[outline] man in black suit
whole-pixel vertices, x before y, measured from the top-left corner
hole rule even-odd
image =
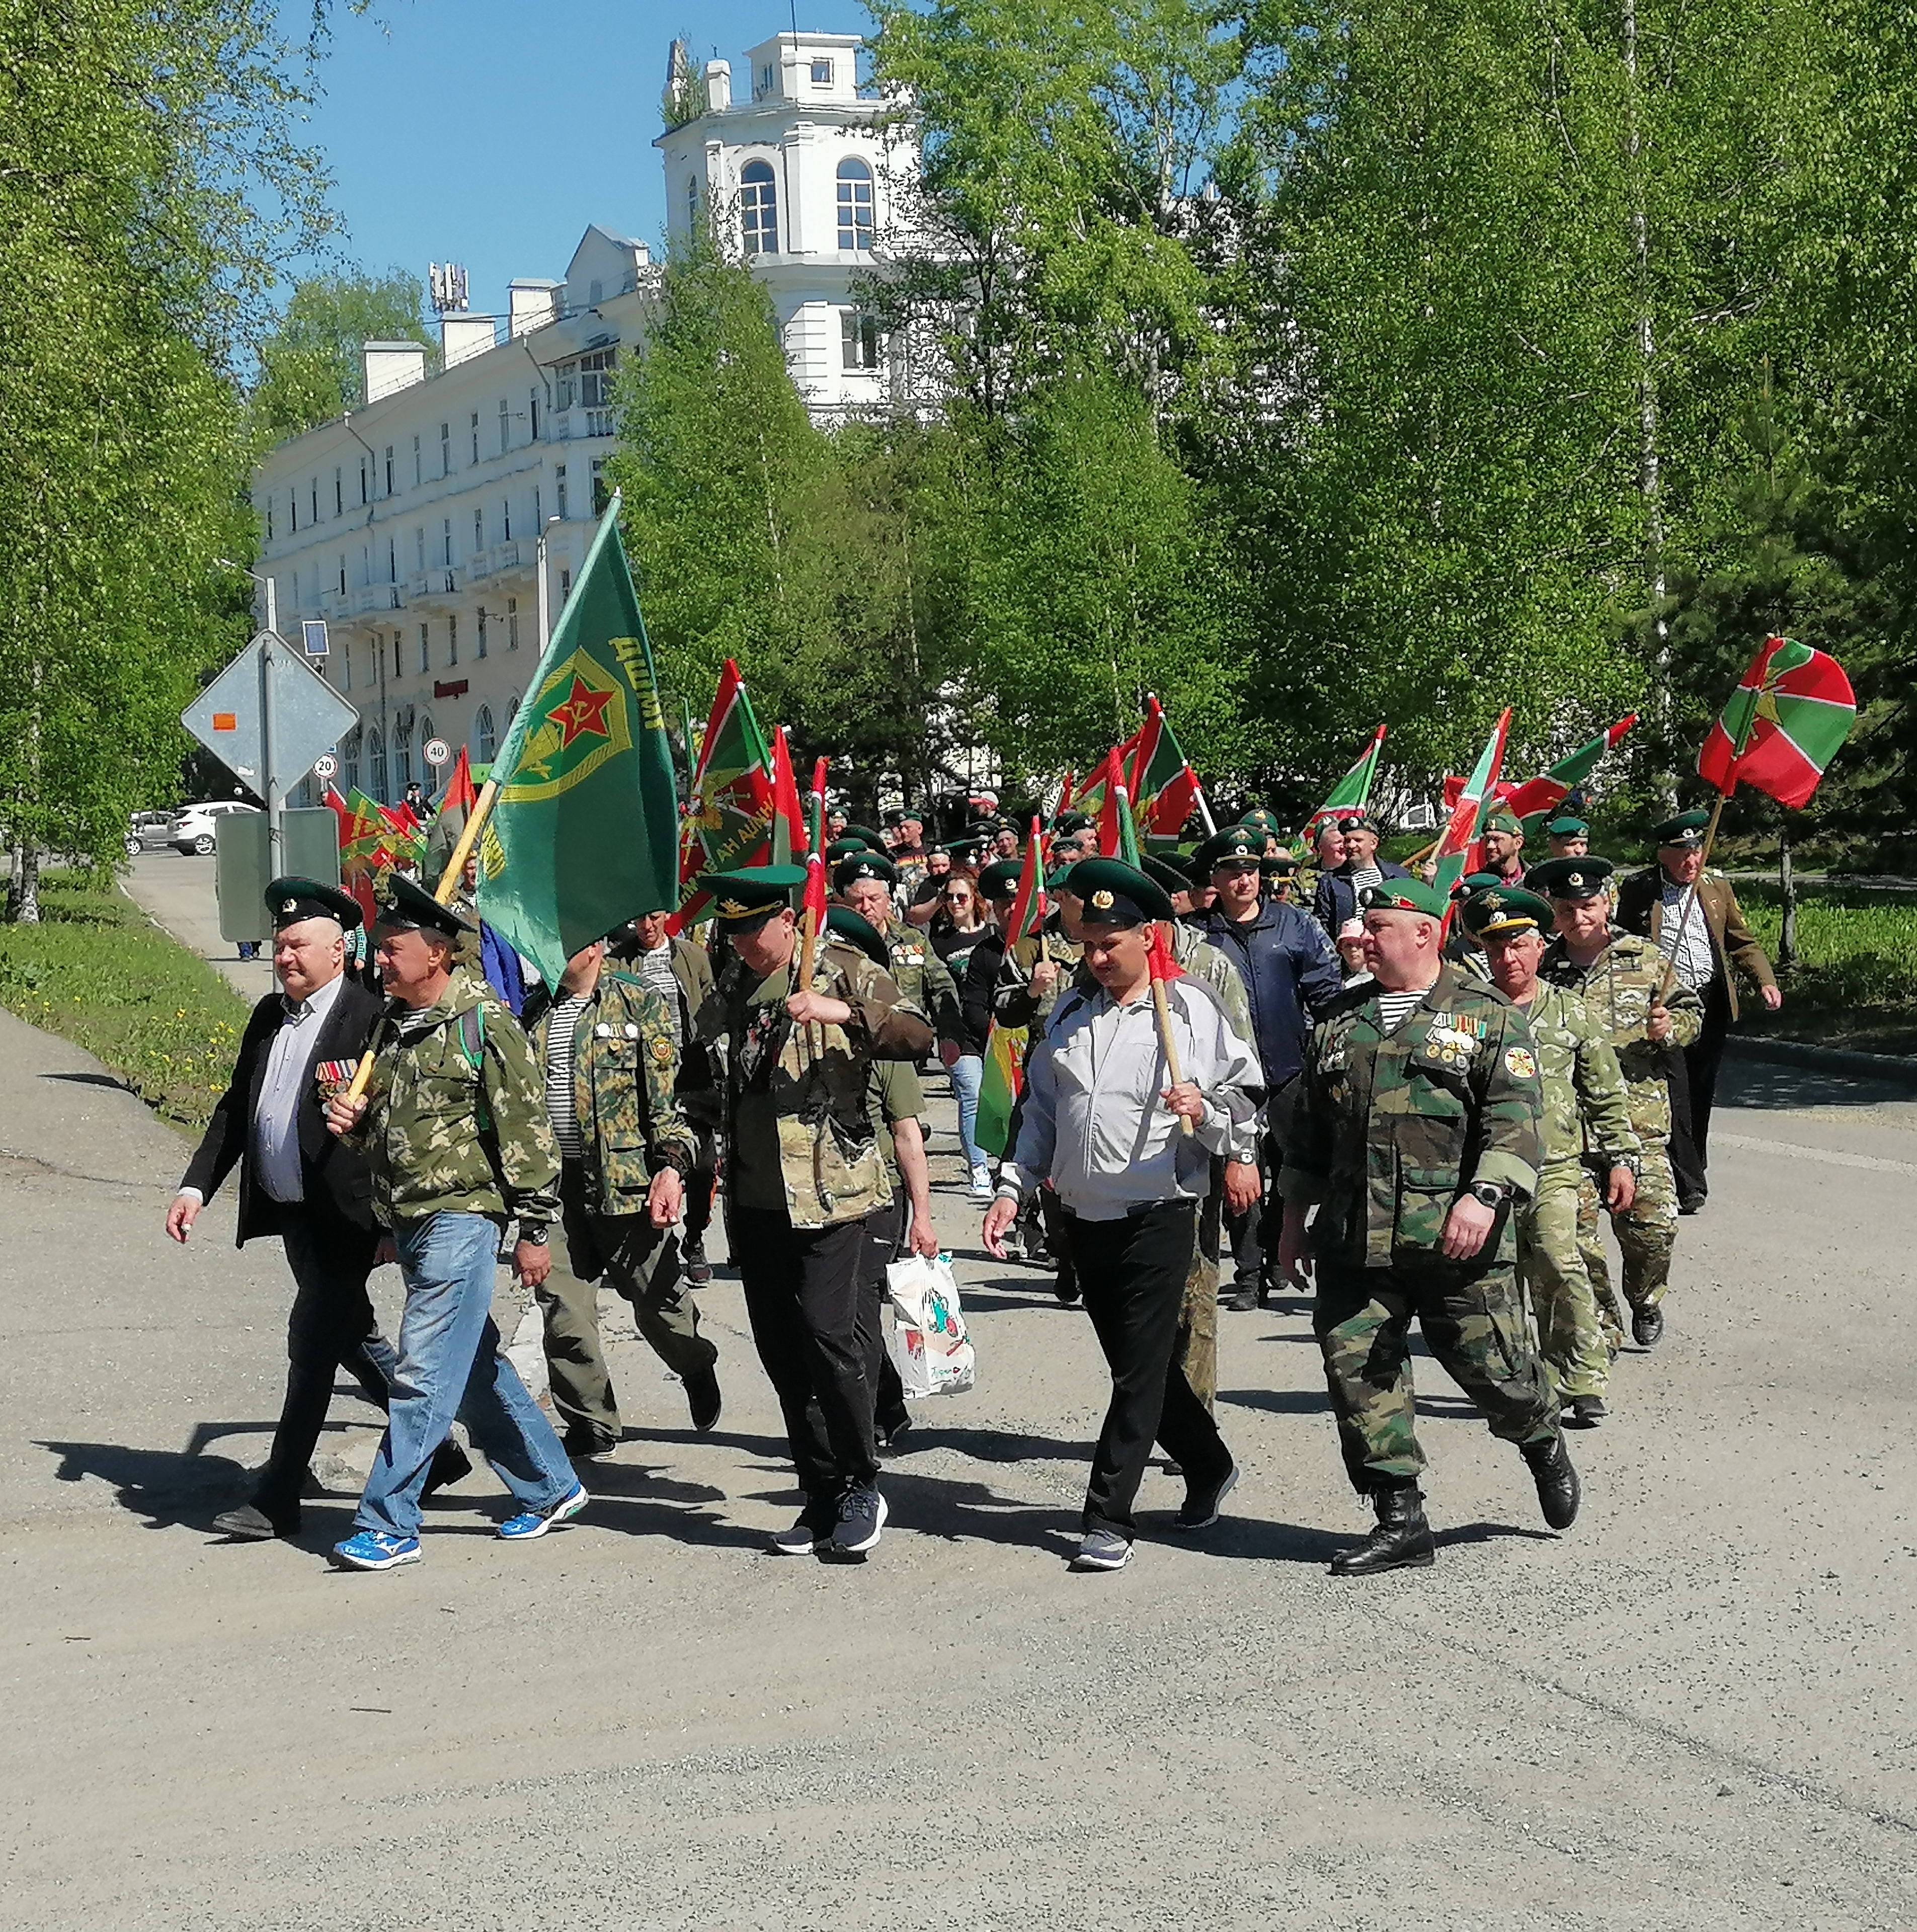
[[[265,996],[254,1009],[243,1036],[234,1072],[165,1218],[167,1234],[184,1244],[204,1204],[237,1162],[241,1173],[236,1241],[280,1235],[298,1288],[289,1320],[287,1390],[272,1450],[251,1502],[216,1517],[214,1528],[232,1537],[261,1540],[294,1534],[299,1525],[301,1493],[330,1402],[336,1369],[345,1366],[370,1400],[385,1409],[397,1357],[379,1330],[366,1285],[381,1246],[367,1161],[326,1129],[325,1101],[347,1084],[382,1007],[380,998],[344,974],[347,932],[360,922],[360,909],[347,894],[308,879],[277,878],[266,894],[274,934],[272,964],[283,992]],[[466,1472],[464,1452],[447,1443],[435,1460],[440,1483],[456,1480]]]

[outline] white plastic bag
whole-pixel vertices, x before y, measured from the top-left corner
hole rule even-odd
[[[894,1317],[886,1343],[908,1399],[961,1392],[973,1388],[976,1378],[975,1354],[967,1331],[958,1292],[947,1256],[941,1253],[934,1261],[915,1253],[887,1267],[887,1287]]]

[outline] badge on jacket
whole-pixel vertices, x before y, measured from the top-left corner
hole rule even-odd
[[[323,1060],[316,1063],[314,1072],[316,1094],[322,1105],[342,1093],[350,1086],[357,1068],[356,1061]]]

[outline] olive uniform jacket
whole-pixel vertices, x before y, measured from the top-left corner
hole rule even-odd
[[[1706,917],[1717,969],[1723,976],[1732,1021],[1740,1015],[1734,965],[1760,989],[1777,985],[1771,963],[1745,919],[1730,881],[1723,874],[1706,869],[1700,876],[1696,890]],[[1619,886],[1614,916],[1617,925],[1658,942],[1662,921],[1664,875],[1661,866],[1654,866],[1628,876]]]
[[[326,1126],[326,1098],[348,1082],[384,1007],[381,998],[348,975],[310,1044],[296,1118],[304,1202],[310,1210],[331,1214],[356,1233],[370,1235],[376,1230],[369,1162],[364,1152],[341,1143]],[[209,1199],[236,1163],[241,1170],[236,1244],[279,1232],[278,1204],[256,1182],[254,1122],[261,1086],[284,1009],[283,995],[276,991],[257,1003],[244,1030],[231,1081],[180,1184]]]

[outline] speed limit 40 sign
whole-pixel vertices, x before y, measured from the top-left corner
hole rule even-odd
[[[436,769],[442,767],[449,762],[452,755],[450,746],[443,738],[435,737],[428,740],[423,748],[423,756],[428,764]]]

